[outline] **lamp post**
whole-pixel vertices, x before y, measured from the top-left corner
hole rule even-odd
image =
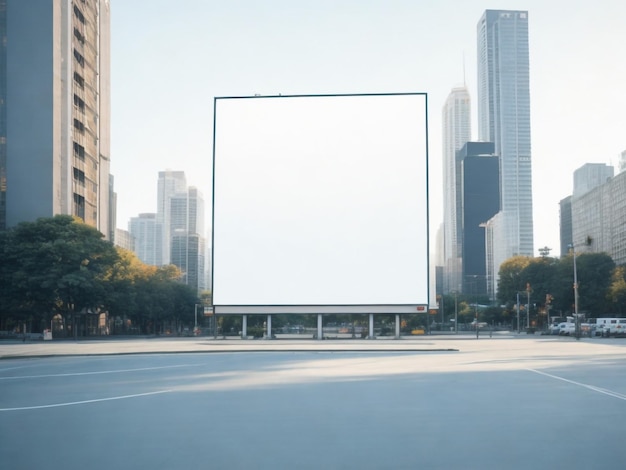
[[[473,275],[474,280],[475,296],[475,318],[476,336],[477,340],[479,337],[479,323],[478,302],[478,277],[477,275]]]
[[[457,297],[457,293],[455,290],[454,294],[455,298],[455,334],[458,334],[458,306]]]
[[[520,307],[519,290],[516,294],[516,301],[517,321],[517,329],[518,335],[520,332]]]
[[[572,243],[568,246],[571,250],[573,255],[574,282],[573,286],[574,292],[574,305],[575,327],[575,336],[577,340],[580,339],[580,321],[579,317],[578,286],[577,275],[576,254],[575,247]]]
[[[527,293],[527,320],[526,328],[528,333],[530,329],[530,294],[531,290],[530,285],[531,284],[527,283],[526,293]]]
[[[199,305],[201,308],[202,304],[194,304],[194,335],[197,335],[198,325],[198,321],[197,312]]]

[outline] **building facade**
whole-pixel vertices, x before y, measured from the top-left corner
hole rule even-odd
[[[204,229],[204,201],[201,192],[195,187],[191,186],[185,192],[177,193],[170,198],[170,263],[180,268],[183,273],[184,282],[192,287],[198,292],[206,289],[205,274],[205,257],[206,243],[203,235]]]
[[[100,231],[110,240],[112,236],[109,169],[110,153],[110,17],[108,0],[87,0],[78,2],[70,0],[0,0],[0,34],[2,38],[0,77],[0,228],[8,228],[20,222],[62,214],[77,216]]]
[[[132,235],[134,242],[134,246],[133,250],[139,259],[144,263],[157,266],[157,253],[162,243],[162,232],[157,223],[155,213],[142,213],[137,216],[130,219],[128,232]]]
[[[601,163],[587,163],[574,171],[573,180],[573,192],[572,197],[576,198],[581,196],[593,189],[604,184],[614,176],[614,167]]]
[[[122,248],[129,251],[135,251],[135,238],[129,231],[117,228],[115,230],[115,240],[114,242],[115,246]]]
[[[514,255],[533,256],[533,232],[530,111],[528,13],[523,11],[486,10],[477,25],[478,78],[478,102],[479,140],[494,142],[495,152],[500,158],[500,206],[503,214],[499,219],[501,239],[494,238],[494,263],[500,263]]]
[[[577,250],[595,252],[604,252],[610,255],[616,264],[626,264],[626,173],[622,172],[602,185],[598,186],[579,197],[572,197],[571,202],[572,232],[572,241]]]
[[[458,152],[464,144],[471,139],[471,103],[469,93],[465,87],[458,87],[451,91],[443,107],[442,114],[443,184],[444,200],[443,204],[444,215],[443,256],[443,293],[460,292],[462,288],[462,248],[461,180],[461,163],[458,156]]]
[[[573,243],[572,210],[572,196],[568,196],[559,202],[560,232],[560,256],[565,256],[568,254],[569,248]]]
[[[184,193],[187,189],[186,177],[183,171],[177,171],[168,170],[159,172],[158,176],[157,191],[157,206],[156,221],[162,233],[161,240],[161,246],[157,247],[156,262],[158,266],[170,264],[170,256],[171,244],[170,240],[171,232],[171,202],[171,198],[178,193]]]

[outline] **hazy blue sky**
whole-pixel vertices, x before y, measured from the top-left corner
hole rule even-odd
[[[118,198],[118,227],[127,228],[128,219],[142,212],[156,212],[157,171],[169,169],[185,171],[189,185],[199,186],[210,208],[213,97],[230,95],[410,92],[426,92],[429,96],[431,235],[442,221],[441,144],[441,109],[450,89],[465,82],[472,97],[473,116],[472,131],[476,139],[476,25],[485,9],[522,9],[529,10],[532,142],[535,249],[547,245],[559,253],[558,201],[572,192],[572,171],[587,162],[613,163],[617,167],[619,153],[626,149],[626,59],[623,49],[626,39],[626,3],[622,0],[539,0],[517,1],[451,0],[321,0],[311,1],[112,0],[112,166]]]

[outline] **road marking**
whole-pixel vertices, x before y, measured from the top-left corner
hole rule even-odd
[[[575,385],[603,394],[626,401],[626,395],[621,394],[610,390],[599,387],[578,382],[544,372],[533,369],[526,369],[526,370],[555,379],[559,380]]]
[[[39,378],[64,377],[75,376],[81,376],[105,374],[123,373],[130,372],[144,371],[165,369],[172,368],[190,367],[194,365],[191,364],[184,364],[180,365],[164,366],[154,367],[116,370],[72,373],[38,375],[26,376],[20,376],[0,377],[0,380],[30,379]]]
[[[61,403],[45,405],[32,406],[24,407],[4,408],[0,408],[0,412],[34,410],[40,409],[61,407],[70,406],[93,403],[117,400],[140,397],[172,392],[172,390],[162,390],[164,391],[149,392],[145,393],[121,396],[98,399],[88,400],[73,402]]]

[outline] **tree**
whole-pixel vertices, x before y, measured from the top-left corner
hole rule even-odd
[[[532,258],[525,256],[515,256],[505,261],[500,267],[499,273],[498,292],[498,299],[501,304],[511,303],[516,297],[517,292],[524,291],[526,287],[527,280],[523,277],[523,271],[531,262]]]
[[[34,222],[24,222],[2,235],[3,266],[1,279],[3,298],[15,314],[37,320],[49,320],[54,313],[71,314],[82,311],[99,309],[104,303],[109,293],[107,284],[103,282],[110,268],[117,259],[117,252],[111,243],[104,240],[102,234],[95,229],[70,216],[58,215],[52,218],[41,218]]]
[[[622,314],[626,305],[626,266],[618,266],[614,268],[611,277],[611,282],[608,291],[608,299],[617,313]]]

